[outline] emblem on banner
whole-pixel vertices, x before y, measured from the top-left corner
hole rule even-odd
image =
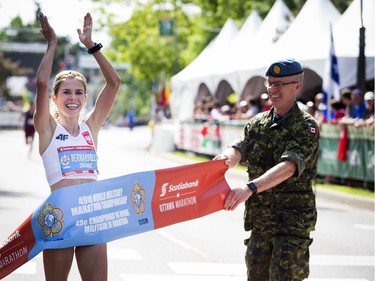
[[[64,215],[63,211],[59,208],[53,206],[52,204],[46,203],[46,204],[38,216],[37,220],[39,224],[42,228],[44,233],[44,236],[47,237],[52,236],[61,232],[63,228],[63,224],[62,220],[64,216]]]
[[[138,182],[135,182],[131,194],[131,200],[134,210],[136,214],[143,214],[145,211],[145,206],[146,192],[144,188],[142,188]]]

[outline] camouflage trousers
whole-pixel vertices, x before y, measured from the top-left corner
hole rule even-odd
[[[248,281],[299,281],[303,280],[309,276],[309,247],[313,241],[309,237],[287,236],[273,236],[256,233],[252,233],[250,239],[246,239],[245,243],[247,246],[246,256],[245,257],[247,269]]]

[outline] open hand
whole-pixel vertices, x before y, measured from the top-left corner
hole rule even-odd
[[[48,42],[51,43],[57,43],[57,37],[54,30],[49,23],[47,16],[46,17],[43,13],[39,13],[39,20],[41,27],[40,31]]]
[[[237,188],[230,191],[227,196],[224,203],[224,209],[228,211],[230,211],[236,209],[238,205],[239,205],[247,200],[252,194],[251,190],[248,188]]]
[[[91,38],[92,34],[93,23],[92,18],[90,13],[87,13],[84,18],[83,29],[77,29],[78,34],[81,42],[83,44],[87,47],[90,47],[93,43]]]

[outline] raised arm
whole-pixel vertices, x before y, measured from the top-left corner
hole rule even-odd
[[[34,118],[34,124],[37,131],[40,135],[40,138],[43,143],[43,139],[49,139],[42,136],[51,132],[51,125],[53,118],[50,112],[49,100],[48,87],[50,80],[55,51],[58,41],[54,29],[50,25],[47,18],[44,14],[40,13],[39,15],[39,19],[41,26],[41,32],[45,38],[47,42],[47,48],[42,59],[36,74],[36,108]]]
[[[86,121],[92,130],[98,132],[100,128],[104,123],[110,112],[114,103],[116,95],[121,84],[121,80],[119,76],[111,64],[108,60],[103,54],[100,49],[92,54],[97,62],[103,74],[105,80],[105,84],[97,98],[96,102],[93,109],[86,118]],[[93,22],[90,13],[87,13],[84,18],[83,30],[77,29],[78,34],[81,42],[88,50],[95,46],[95,44],[92,39],[92,34]]]

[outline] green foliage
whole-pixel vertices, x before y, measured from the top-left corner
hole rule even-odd
[[[134,76],[128,73],[124,72],[125,73],[120,73],[123,83],[116,98],[116,101],[110,115],[110,119],[113,121],[121,119],[128,112],[132,110],[134,111],[136,116],[141,117],[144,119],[148,119],[150,117],[151,99],[150,91],[151,87],[150,83],[144,80],[139,79],[135,79]]]
[[[368,189],[362,188],[354,187],[339,185],[326,184],[322,184],[318,183],[320,184],[315,184],[316,187],[328,189],[345,193],[358,196],[365,197],[372,199],[374,199],[375,197],[374,192]]]
[[[174,37],[162,37],[159,33],[159,19],[167,17],[175,18],[173,14],[164,11],[154,10],[152,4],[147,4],[141,9],[135,10],[130,20],[126,22],[117,24],[111,28],[110,34],[114,38],[112,45],[115,49],[119,50],[117,60],[129,62],[131,66],[131,72],[138,78],[150,81],[156,80],[161,76],[163,72],[170,73],[174,73],[174,69],[176,61],[174,59],[177,54],[176,42]]]

